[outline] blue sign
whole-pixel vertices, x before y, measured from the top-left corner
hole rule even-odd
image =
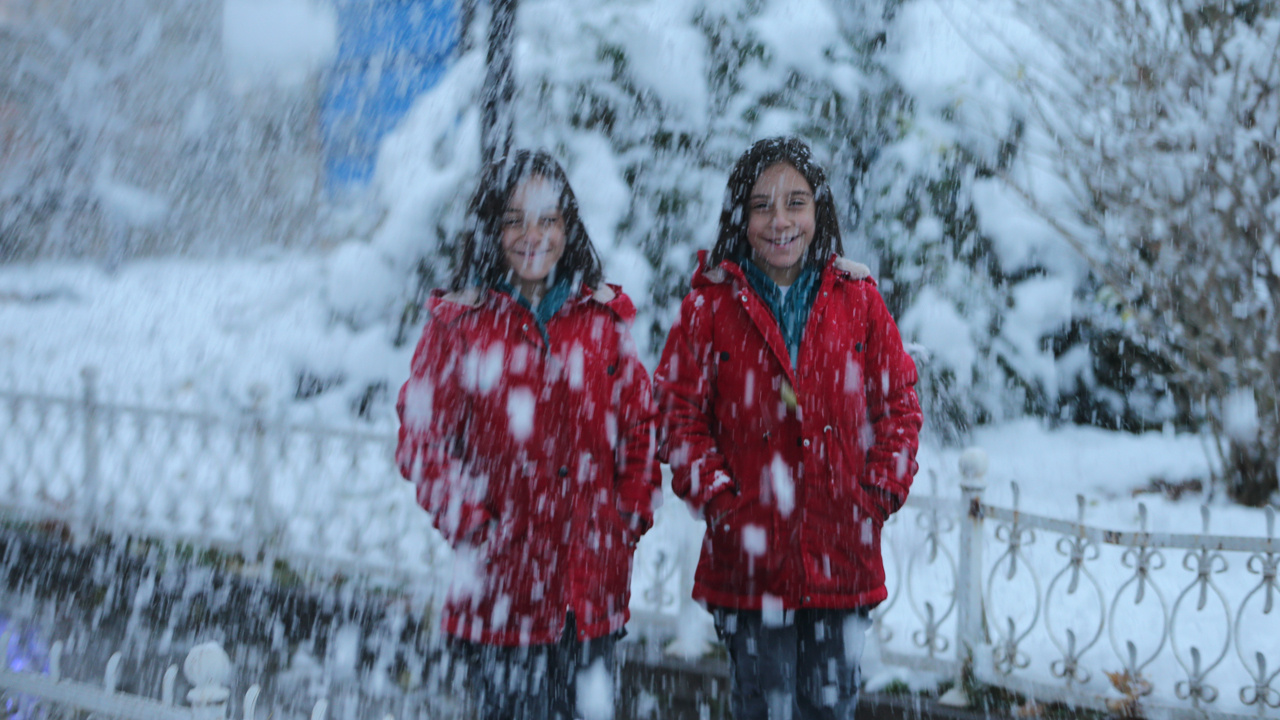
[[[338,47],[321,113],[328,188],[334,195],[365,186],[374,174],[379,143],[398,123],[418,96],[435,85],[445,72],[459,42],[458,15],[455,0],[336,0],[338,27]]]

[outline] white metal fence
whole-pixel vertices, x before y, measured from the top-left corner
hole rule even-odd
[[[1148,533],[1144,519],[1137,531],[1116,531],[1087,525],[1083,497],[1073,521],[1021,512],[1016,497],[1010,509],[983,503],[983,465],[975,454],[962,463],[962,498],[946,498],[917,491],[885,528],[884,543],[891,598],[875,611],[873,632],[884,662],[1007,687],[1038,699],[1119,712],[1129,703],[1169,717],[1263,717],[1280,709],[1280,609],[1275,608],[1280,547],[1270,510],[1265,515],[1266,537],[1210,535],[1208,509],[1203,510],[1203,533]],[[379,579],[430,593],[447,566],[449,551],[416,506],[411,488],[399,479],[392,460],[394,439],[383,433],[330,429],[273,421],[259,406],[233,419],[203,413],[101,403],[89,371],[81,395],[67,398],[0,389],[0,504],[24,515],[119,533],[135,533],[287,561],[299,568]],[[641,631],[669,637],[690,609],[689,595],[697,538],[658,527],[640,545],[633,582],[633,612]]]
[[[985,456],[972,450],[961,460],[962,498],[946,499],[917,492],[885,529],[885,550],[889,566],[890,599],[875,612],[873,629],[886,662],[958,676],[967,671],[980,682],[1018,691],[1041,702],[1059,701],[1115,714],[1141,711],[1148,716],[1178,718],[1276,717],[1280,702],[1280,614],[1277,579],[1280,550],[1272,509],[1259,514],[1259,537],[1210,534],[1210,509],[1202,507],[1200,533],[1149,533],[1146,505],[1140,504],[1137,531],[1106,530],[1086,523],[1086,499],[1077,495],[1076,519],[1067,520],[1022,512],[1014,483],[1012,508],[983,503]]]
[[[264,554],[286,561],[301,570],[359,575],[386,582],[431,585],[448,551],[437,534],[427,526],[407,483],[401,482],[392,462],[394,439],[384,433],[305,426],[272,418],[259,403],[239,417],[99,401],[92,371],[85,371],[82,393],[72,398],[0,389],[0,505],[21,516],[66,522],[73,530],[136,534],[241,553],[252,559]]]
[[[412,487],[401,479],[394,463],[394,432],[312,426],[281,420],[257,402],[239,417],[100,400],[93,370],[85,370],[80,394],[63,396],[0,388],[0,508],[10,516],[63,523],[72,531],[131,534],[244,555],[249,567],[271,568],[278,560],[296,570],[320,578],[340,575],[405,589],[432,602],[451,564],[451,551],[416,503]],[[688,598],[692,568],[680,564],[685,553],[677,539],[647,537],[638,551],[633,607],[655,633],[669,637]]]

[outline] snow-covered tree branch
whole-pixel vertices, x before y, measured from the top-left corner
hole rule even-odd
[[[1027,93],[1030,120],[1042,134],[1039,149],[1023,162],[1050,166],[1071,191],[1073,216],[1056,225],[1091,259],[1100,290],[1092,300],[1116,305],[1116,331],[1167,365],[1169,379],[1189,402],[1183,411],[1203,420],[1216,439],[1228,492],[1241,503],[1262,504],[1276,491],[1280,438],[1278,307],[1280,298],[1280,10],[1272,3],[1181,0],[1135,3],[1122,0],[1072,0],[1068,2],[1019,3],[1023,18],[1053,42],[1054,57],[1027,60],[1017,84]],[[1002,176],[1035,204],[1042,194],[1024,168]]]

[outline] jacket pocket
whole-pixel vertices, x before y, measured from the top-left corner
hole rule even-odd
[[[854,487],[853,493],[854,501],[863,516],[871,518],[877,526],[882,526],[885,520],[883,514],[875,500],[871,496],[870,491],[862,484],[860,480],[855,478],[851,483]]]
[[[830,459],[828,491],[833,511],[851,499],[861,517],[869,517],[880,526],[884,520],[878,505],[862,481],[866,466],[865,462],[856,463],[845,443],[845,433],[836,427],[832,429],[828,443],[828,451]]]
[[[612,519],[612,524],[615,531],[619,534],[629,547],[635,547],[641,536],[641,531],[639,527],[633,527],[630,518],[621,511],[614,507],[612,512],[607,513]]]
[[[734,509],[739,493],[733,486],[725,488],[713,495],[703,508],[703,516],[710,527],[721,520]]]
[[[769,574],[780,564],[786,552],[781,539],[774,536],[778,529],[774,520],[776,510],[773,506],[763,504],[757,493],[736,495],[726,492],[729,497],[724,501],[723,511],[708,526],[707,536],[711,550],[718,563],[726,563],[733,568],[730,573],[736,577],[742,575],[741,579],[762,573]]]

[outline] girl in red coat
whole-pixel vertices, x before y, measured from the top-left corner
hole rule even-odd
[[[709,256],[700,252],[691,290],[669,335],[654,382],[661,414],[659,456],[673,467],[673,490],[707,521],[693,595],[711,609],[733,665],[732,707],[736,720],[796,718],[853,720],[858,691],[859,663],[869,610],[887,596],[879,541],[882,524],[905,500],[917,466],[914,459],[922,416],[914,390],[917,373],[866,266],[845,260],[831,190],[807,146],[795,139],[760,140],[741,157],[731,173],[717,241]]]
[[[466,683],[482,718],[577,718],[611,702],[615,642],[628,619],[629,581],[635,543],[650,524],[660,481],[654,454],[654,411],[648,374],[638,360],[629,329],[636,310],[619,287],[602,284],[600,262],[581,221],[575,197],[560,165],[545,152],[522,151],[488,171],[470,205],[470,231],[463,236],[450,292],[434,290],[427,305],[430,314],[397,405],[401,422],[397,458],[403,476],[416,484],[418,501],[456,551],[454,575],[444,607],[443,628],[468,671]],[[580,700],[575,686],[589,689]]]

